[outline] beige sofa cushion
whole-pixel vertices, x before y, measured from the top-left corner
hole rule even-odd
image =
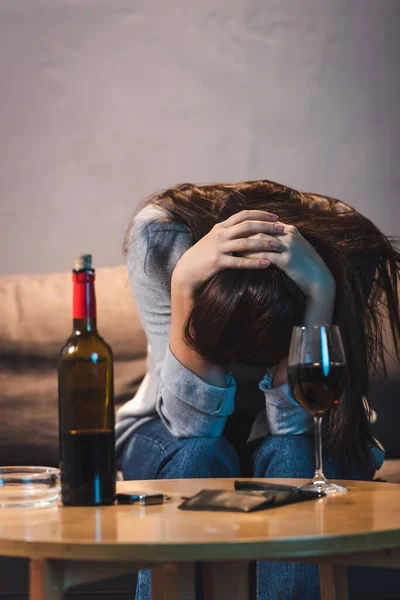
[[[11,360],[0,360],[0,404],[1,408],[0,431],[0,465],[20,464],[41,465],[58,465],[58,407],[57,368],[55,360],[45,360],[41,357],[33,358],[18,356]],[[130,360],[115,360],[115,400],[117,408],[126,401],[134,396],[145,373],[146,358]]]
[[[58,355],[61,346],[71,332],[72,322],[72,288],[71,273],[56,273],[36,276],[0,276],[0,355],[22,353],[26,355],[52,358]],[[136,307],[130,287],[127,268],[123,266],[96,269],[96,286],[98,325],[99,331],[112,348],[115,356],[131,358],[146,356],[146,337],[140,323]]]

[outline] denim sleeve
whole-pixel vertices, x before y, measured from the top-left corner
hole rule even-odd
[[[136,219],[128,254],[128,262],[131,285],[141,320],[148,339],[151,362],[156,371],[158,384],[157,389],[156,410],[170,432],[177,437],[218,437],[222,434],[227,418],[234,411],[235,381],[231,375],[226,375],[226,387],[218,387],[208,384],[178,361],[169,348],[169,338],[171,314],[171,279],[174,268],[180,258],[192,244],[190,233],[183,224],[158,219],[140,214]]]
[[[312,433],[313,429],[313,417],[303,409],[295,400],[292,396],[287,381],[278,387],[272,387],[272,376],[268,372],[258,386],[264,392],[266,403],[266,415],[269,432],[273,435],[303,435]]]
[[[207,383],[179,362],[168,347],[161,373],[161,387],[157,403],[157,410],[170,432],[177,437],[221,437],[227,418],[234,410],[234,400],[236,388],[235,381],[231,374],[226,374],[226,387],[224,388],[214,386]]]

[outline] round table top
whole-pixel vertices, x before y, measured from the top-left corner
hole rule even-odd
[[[400,547],[400,485],[374,482],[343,482],[350,490],[343,496],[323,498],[251,513],[184,511],[176,509],[183,496],[190,496],[202,489],[233,489],[233,479],[198,479],[194,480],[166,480],[118,483],[118,492],[129,491],[161,492],[172,497],[165,504],[156,506],[120,505],[105,507],[70,507],[56,506],[45,508],[0,508],[0,554],[11,556],[43,557],[48,558],[163,562],[175,562],[193,560],[242,560],[308,557]],[[305,480],[267,480],[296,486]]]

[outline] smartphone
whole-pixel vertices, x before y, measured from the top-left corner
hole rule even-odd
[[[119,504],[129,504],[138,503],[142,505],[154,505],[163,504],[165,500],[169,500],[169,497],[164,495],[165,494],[157,493],[153,494],[141,492],[134,492],[130,493],[120,493],[116,495],[116,499]]]

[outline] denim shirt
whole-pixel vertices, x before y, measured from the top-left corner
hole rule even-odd
[[[128,253],[128,266],[131,286],[148,342],[147,373],[135,397],[120,408],[117,414],[116,437],[117,454],[134,431],[147,421],[159,417],[174,436],[182,438],[195,437],[221,437],[227,420],[235,409],[236,376],[234,366],[226,375],[225,387],[218,387],[207,383],[179,362],[169,348],[169,335],[171,315],[171,277],[178,260],[192,244],[190,233],[183,223],[167,221],[161,208],[148,205],[136,216]],[[311,434],[313,427],[312,417],[296,403],[290,394],[287,383],[275,388],[272,387],[272,371],[268,371],[257,387],[252,386],[251,393],[263,393],[265,398],[265,410],[261,411],[255,419],[248,440],[250,442],[268,435]]]

